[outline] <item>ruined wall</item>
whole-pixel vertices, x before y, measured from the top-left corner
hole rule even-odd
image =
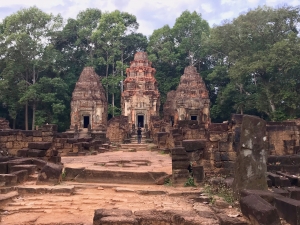
[[[85,67],[82,72],[76,84],[72,95],[71,106],[71,123],[70,128],[74,130],[77,125],[79,129],[84,128],[84,122],[88,123],[84,120],[84,116],[88,117],[88,122],[93,130],[94,129],[105,130],[107,123],[107,102],[104,89],[100,81],[100,77],[96,73],[92,67]]]
[[[0,131],[0,148],[7,153],[7,155],[13,156],[28,157],[38,157],[47,161],[60,162],[60,159],[57,157],[58,155],[52,147],[52,143],[57,132],[57,125],[45,125],[37,130],[30,131],[18,130],[4,130]]]
[[[134,61],[130,62],[130,67],[126,69],[127,76],[124,82],[124,90],[122,94],[121,102],[122,110],[122,115],[127,116],[130,126],[135,125],[135,127],[138,127],[138,116],[143,116],[144,123],[143,127],[145,124],[149,124],[151,116],[157,116],[159,111],[160,103],[160,95],[158,91],[157,82],[154,76],[156,71],[155,69],[151,67],[152,63],[148,59],[147,53],[143,52],[137,52],[134,57]]]
[[[130,130],[130,129],[127,116],[121,116],[123,115],[114,117],[108,121],[107,131],[106,136],[110,141],[111,142],[119,143],[123,143],[125,139],[126,139],[130,138],[128,137]]]
[[[270,156],[271,155],[289,155],[296,154],[300,152],[300,146],[299,148],[300,142],[300,125],[298,125],[295,121],[293,122],[268,122],[267,125],[267,134],[269,146],[268,148]]]

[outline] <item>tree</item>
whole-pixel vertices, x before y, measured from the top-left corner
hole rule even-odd
[[[216,27],[212,29],[210,42],[211,52],[211,58],[214,65],[214,71],[208,77],[218,91],[217,103],[211,108],[217,112],[216,108],[223,109],[227,103],[227,111],[233,112],[235,109],[241,113],[246,113],[256,114],[271,120],[279,120],[293,118],[299,113],[299,105],[294,103],[298,101],[299,71],[299,64],[297,59],[299,56],[299,45],[298,30],[300,18],[299,13],[299,7],[294,7],[285,6],[277,9],[266,7],[260,7],[245,14],[240,16],[232,21],[227,21],[221,26]],[[214,114],[216,119],[218,114]]]
[[[110,13],[103,13],[98,25],[96,32],[93,33],[93,39],[99,47],[99,61],[100,65],[105,65],[106,91],[106,96],[108,100],[109,89],[111,90],[112,99],[112,103],[111,107],[113,116],[114,116],[116,86],[118,85],[119,81],[123,79],[121,76],[120,79],[110,79],[110,81],[115,81],[118,83],[113,83],[108,81],[109,72],[109,68],[111,65],[111,76],[115,76],[117,72],[118,73],[123,74],[124,52],[125,48],[123,42],[128,35],[132,35],[138,28],[138,24],[136,20],[136,17],[128,13],[116,10]],[[121,65],[117,64],[118,59],[121,59]],[[108,87],[110,83],[110,89]]]
[[[54,54],[55,50],[51,44],[52,37],[55,37],[62,26],[62,19],[60,15],[54,16],[51,14],[47,14],[35,7],[21,10],[5,18],[2,25],[1,42],[1,54],[5,62],[9,67],[14,68],[13,74],[11,73],[6,73],[4,79],[10,80],[14,80],[16,88],[19,85],[24,95],[29,96],[26,92],[30,91],[29,86],[34,85],[38,80],[42,71],[46,70],[47,67],[55,62]],[[32,95],[29,99],[22,98],[23,100],[18,102],[25,105],[25,111],[26,117],[25,125],[26,131],[28,128],[28,103],[31,103],[32,109],[32,129],[34,129],[35,125],[36,100]],[[5,77],[8,75],[12,76],[9,78]]]

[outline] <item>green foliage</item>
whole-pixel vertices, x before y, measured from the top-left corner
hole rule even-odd
[[[172,182],[173,181],[169,178],[165,180],[164,183],[165,186],[173,186]]]
[[[211,203],[214,204],[215,200],[215,197],[213,196],[218,196],[224,199],[224,201],[225,201],[231,205],[233,205],[235,201],[232,190],[229,186],[228,188],[225,183],[222,182],[217,185],[215,185],[207,183],[204,184],[204,192],[208,194],[209,198],[211,199]]]
[[[194,178],[191,176],[189,176],[189,177],[185,183],[184,186],[187,187],[196,187],[196,186],[194,182]]]

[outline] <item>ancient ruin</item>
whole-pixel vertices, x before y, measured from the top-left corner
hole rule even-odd
[[[180,82],[176,90],[177,91],[172,91],[168,94],[166,103],[164,105],[164,119],[172,124],[178,124],[178,121],[183,120],[189,120],[198,121],[199,124],[204,124],[208,125],[210,122],[210,116],[209,112],[210,104],[209,96],[204,82],[201,76],[197,72],[196,67],[189,66],[185,68],[184,73],[181,77]]]
[[[82,72],[77,82],[74,90],[72,95],[71,106],[71,122],[70,129],[84,129],[89,127],[95,130],[100,129],[105,129],[107,124],[107,101],[105,96],[105,92],[100,81],[100,78],[92,67],[85,67]]]
[[[241,225],[254,224],[289,224],[296,225],[300,224],[299,214],[300,210],[300,131],[299,120],[280,122],[268,122],[255,116],[235,114],[225,123],[211,123],[210,118],[208,92],[202,79],[195,67],[190,66],[186,67],[176,90],[168,93],[163,119],[159,115],[160,96],[154,76],[155,72],[145,52],[137,52],[127,71],[122,98],[122,115],[113,118],[107,122],[107,102],[99,77],[91,67],[85,67],[74,89],[71,105],[71,129],[59,134],[56,125],[48,124],[31,131],[9,129],[8,122],[0,117],[0,200],[0,214],[1,224],[105,224],[172,224],[176,225],[189,224],[208,224],[213,225],[237,224]],[[143,128],[142,144],[137,144],[135,128],[139,126]]]
[[[130,126],[134,125],[134,127],[145,127],[146,124],[149,124],[151,116],[157,116],[159,111],[160,103],[160,95],[158,91],[156,79],[154,77],[156,70],[150,66],[153,64],[148,59],[147,52],[137,52],[134,57],[134,60],[130,63],[130,67],[126,71],[127,76],[124,82],[124,90],[122,94],[122,100],[121,104],[122,108],[122,115],[127,116]]]

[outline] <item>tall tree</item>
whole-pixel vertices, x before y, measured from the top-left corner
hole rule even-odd
[[[96,32],[93,33],[93,39],[96,43],[99,48],[99,63],[106,66],[105,72],[106,84],[106,96],[108,100],[109,89],[111,92],[112,100],[111,102],[112,114],[114,117],[115,101],[115,97],[116,87],[123,77],[118,78],[120,79],[113,78],[109,80],[108,78],[109,74],[109,69],[111,66],[111,76],[115,77],[117,73],[123,74],[123,65],[117,64],[117,62],[121,60],[121,64],[125,63],[124,62],[124,46],[123,42],[128,35],[135,33],[139,26],[134,15],[116,10],[110,13],[103,13],[99,22]]]
[[[221,112],[225,105],[223,104],[230,104],[227,111],[232,111],[236,110],[241,113],[254,113],[265,117],[272,120],[279,120],[292,118],[299,114],[299,105],[295,104],[299,95],[297,87],[299,87],[299,63],[297,59],[299,56],[299,39],[297,35],[300,21],[299,8],[295,7],[284,6],[276,9],[268,7],[260,7],[245,14],[240,16],[232,21],[227,21],[221,26],[213,28],[210,41],[212,52],[211,57],[214,61],[214,72],[209,75],[209,79],[214,82],[218,92],[218,97],[217,102],[213,107],[213,112]]]
[[[36,83],[40,77],[41,72],[45,70],[49,65],[55,63],[54,54],[54,50],[50,43],[52,38],[56,36],[62,26],[62,19],[60,15],[54,16],[51,14],[47,14],[35,7],[21,10],[5,18],[3,22],[3,27],[1,35],[1,53],[6,63],[15,68],[13,74],[9,73],[15,78],[9,78],[14,80],[16,84],[19,83],[23,88],[24,93],[30,90],[28,87]],[[28,103],[31,103],[32,109],[32,130],[35,126],[35,117],[36,107],[37,107],[35,98],[30,97],[30,99],[24,99],[20,103],[25,105],[26,119],[25,125],[26,131],[28,128]]]

